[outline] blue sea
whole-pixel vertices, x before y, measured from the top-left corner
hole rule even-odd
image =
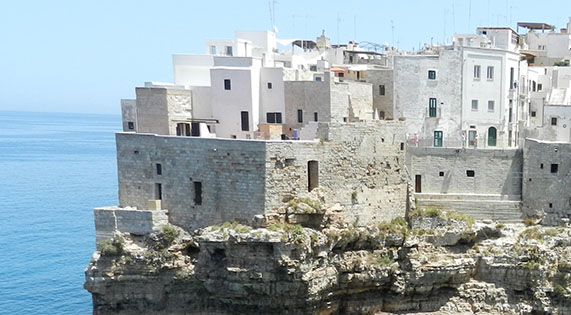
[[[95,248],[95,236],[93,218],[93,207],[117,204],[117,177],[114,132],[121,130],[120,116],[10,112],[0,112],[0,314],[90,314],[92,310],[91,295],[83,289],[84,271]]]

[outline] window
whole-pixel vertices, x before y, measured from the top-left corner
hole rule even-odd
[[[191,134],[190,124],[186,123],[177,123],[176,132],[178,137],[179,136],[190,136]]]
[[[308,161],[308,191],[310,192],[315,188],[319,186],[319,172],[318,161]]]
[[[273,88],[272,82],[267,82],[267,87],[268,89],[272,89],[272,86]]]
[[[229,56],[233,56],[233,47],[231,46],[226,46],[226,55]]]
[[[556,117],[552,117],[551,120],[551,124],[552,126],[556,126],[557,124],[557,119]]]
[[[303,123],[303,112],[302,110],[298,110],[297,113],[297,119],[298,123]]]
[[[537,88],[536,85],[536,81],[532,81],[532,91],[535,92],[536,92]]]
[[[404,149],[404,145],[405,145],[402,141],[400,144],[400,150],[403,151]]]
[[[241,114],[241,130],[244,131],[249,131],[249,116],[248,111],[242,111]]]
[[[436,78],[436,71],[434,70],[429,70],[428,73],[428,79],[431,80],[435,80]]]
[[[540,165],[540,169],[543,169],[544,168],[544,164],[542,162]]]
[[[282,115],[280,112],[277,112],[273,113],[267,113],[267,123],[276,123],[281,124],[282,122]]]
[[[133,130],[134,128],[134,122],[128,122],[128,128],[129,130]]]
[[[224,89],[227,90],[231,90],[231,80],[229,79],[224,79]]]
[[[480,65],[474,65],[474,79],[480,79],[481,67]]]
[[[472,100],[471,107],[472,111],[477,111],[478,109],[478,100]]]
[[[553,208],[553,204],[551,203],[549,203],[549,208]]]
[[[434,147],[442,147],[443,141],[443,132],[441,131],[434,131]]]
[[[542,85],[543,84],[539,83],[537,85],[537,91],[542,91]]]
[[[511,106],[509,109],[509,114],[508,112],[509,117],[508,118],[508,122],[512,122],[512,118],[513,110]]]
[[[429,117],[436,117],[437,115],[437,99],[435,98],[429,98]]]
[[[191,125],[191,136],[196,137],[200,137],[200,123],[196,122],[192,122]]]
[[[158,175],[162,175],[162,165],[159,163],[157,163],[156,166],[156,174]]]
[[[532,111],[531,113],[531,117],[536,117],[536,111]]]
[[[492,66],[488,66],[487,69],[487,79],[489,80],[493,80],[494,76],[494,67]]]
[[[385,96],[385,85],[379,85],[379,94],[383,96],[384,94]]]
[[[473,170],[468,170],[466,171],[467,177],[475,177],[475,171]]]
[[[343,78],[344,77],[344,73],[343,72],[339,72],[338,75],[339,78]]]
[[[202,183],[200,182],[195,181],[193,182],[194,190],[194,201],[195,205],[201,205],[202,203]]]
[[[442,171],[440,171],[439,174],[440,177],[443,177],[444,176],[444,172]]]
[[[314,121],[317,122],[318,120],[318,112],[314,112]]]
[[[216,46],[210,46],[210,51],[211,55],[216,55]]]
[[[558,171],[558,164],[551,164],[550,169],[551,173],[557,173]]]
[[[514,83],[514,81],[515,71],[513,67],[511,67],[510,70],[510,89],[514,89],[515,88]]]
[[[317,82],[321,82],[322,81],[322,77],[318,76],[316,77],[315,78],[316,83]]]
[[[162,184],[158,183],[156,183],[155,186],[155,200],[162,200]]]
[[[488,103],[488,110],[489,112],[493,112],[495,108],[495,102],[493,100],[489,100]]]

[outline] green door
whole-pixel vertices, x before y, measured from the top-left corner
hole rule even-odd
[[[488,146],[496,146],[497,132],[496,128],[494,127],[490,127],[488,130]]]

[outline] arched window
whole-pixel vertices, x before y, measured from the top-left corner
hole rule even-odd
[[[497,131],[495,127],[490,127],[488,130],[488,146],[496,146],[497,135]]]

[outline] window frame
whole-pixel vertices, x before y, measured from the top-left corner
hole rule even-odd
[[[495,101],[493,100],[488,100],[488,112],[494,112],[495,110]]]
[[[231,79],[224,79],[224,90],[231,90]]]
[[[471,111],[476,111],[477,113],[479,105],[478,103],[479,103],[477,99],[472,99],[471,104]]]
[[[436,80],[436,70],[428,70],[428,79],[431,80]]]
[[[298,109],[297,112],[297,122],[299,123],[303,123],[303,111],[302,109]]]
[[[385,94],[385,85],[379,85],[379,95],[384,96]]]
[[[437,117],[437,99],[435,98],[429,98],[429,117]]]
[[[476,80],[480,80],[481,78],[481,65],[474,65],[474,79]]]
[[[433,134],[434,136],[433,146],[436,147],[443,147],[443,131],[439,130],[435,130]]]
[[[487,69],[487,80],[491,80],[490,81],[494,79],[494,67],[492,66],[488,66]]]
[[[241,111],[241,131],[250,131],[249,124],[249,112],[247,111]]]

